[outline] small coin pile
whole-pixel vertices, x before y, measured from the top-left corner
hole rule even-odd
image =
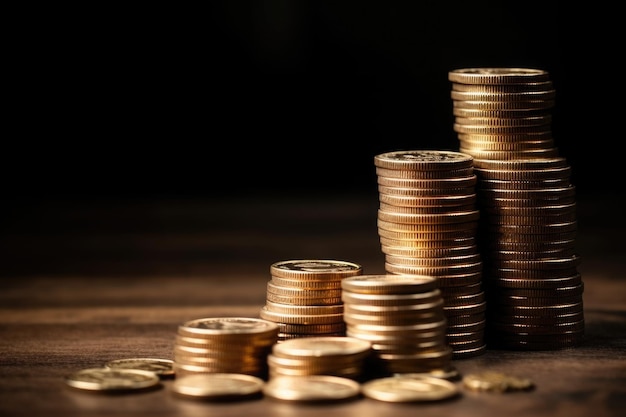
[[[521,68],[468,68],[449,71],[455,120],[454,129],[457,133],[461,151],[474,157],[474,171],[477,177],[478,206],[481,212],[479,228],[479,244],[485,267],[483,281],[489,307],[487,313],[487,338],[489,346],[516,349],[553,349],[573,346],[581,342],[584,334],[583,300],[583,282],[577,268],[581,259],[575,251],[575,238],[577,229],[575,189],[570,180],[571,168],[564,157],[560,156],[552,136],[550,111],[555,105],[555,90],[546,70]]]
[[[439,150],[409,150],[387,152],[375,156],[374,161],[376,168],[379,195],[378,232],[382,250],[385,255],[385,270],[390,274],[426,275],[436,277],[444,302],[444,309],[448,320],[447,343],[452,347],[454,358],[466,358],[484,353],[486,346],[484,335],[486,322],[485,317],[486,303],[482,283],[483,264],[477,242],[477,237],[479,214],[476,191],[477,176],[473,171],[473,156],[459,152]]]
[[[293,338],[328,336],[345,336],[345,323],[343,319],[343,303],[341,299],[341,279],[348,277],[361,275],[363,270],[361,265],[355,263],[339,260],[302,259],[281,261],[275,263],[270,266],[271,279],[267,282],[266,302],[260,312],[260,317],[276,323],[279,329],[278,340],[280,342]]]
[[[369,342],[356,338],[344,336],[320,336],[316,337],[293,338],[276,344],[267,358],[269,369],[269,379],[279,376],[329,375],[357,380],[364,377],[364,365],[371,352],[371,346]]]
[[[263,378],[267,377],[267,362],[266,358],[272,347],[277,341],[279,329],[276,323],[258,318],[240,317],[210,317],[191,320],[179,325],[175,340],[173,366],[177,378],[192,374],[225,373],[240,373]]]
[[[425,372],[437,369],[445,369],[449,367],[452,356],[452,349],[446,344],[446,333],[447,323],[444,311],[444,302],[435,278],[427,276],[387,274],[389,275],[364,275],[342,279],[342,283],[347,335],[371,343],[372,354],[368,362],[368,370],[370,376]]]

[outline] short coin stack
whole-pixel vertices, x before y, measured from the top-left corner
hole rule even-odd
[[[550,109],[555,105],[555,90],[546,71],[538,69],[516,68],[466,68],[449,72],[455,119],[454,129],[458,135],[461,151],[474,156],[474,169],[477,176],[478,207],[481,211],[479,230],[479,243],[485,264],[484,283],[489,307],[487,313],[487,339],[490,346],[515,349],[553,349],[573,346],[581,342],[584,332],[583,301],[583,283],[577,268],[581,258],[575,253],[576,217],[575,187],[570,182],[571,166],[559,155],[552,136]]]
[[[335,260],[303,259],[276,262],[270,266],[271,279],[267,284],[266,303],[260,311],[260,317],[276,323],[279,328],[279,342],[293,338],[328,336],[345,336],[345,323],[343,319],[343,303],[341,299],[341,279],[362,274],[362,266],[351,262]]]
[[[486,304],[482,284],[482,261],[477,242],[477,235],[479,215],[475,186],[478,179],[473,171],[473,157],[459,152],[439,150],[410,150],[387,152],[374,157],[379,191],[378,230],[382,250],[385,254],[385,270],[391,274],[423,275],[436,277],[445,303],[444,308],[448,319],[447,342],[453,349],[455,359],[482,354],[486,347],[484,337]]]
[[[342,336],[320,336],[316,337],[293,338],[277,344],[272,348],[272,353],[268,355],[269,377],[286,376],[328,375],[358,380],[363,378],[365,361],[371,353],[371,343],[357,338]]]
[[[398,275],[365,275],[342,279],[343,297],[345,307],[346,335],[371,343],[372,349],[368,370],[370,376],[387,375],[398,373],[416,373],[449,368],[453,350],[446,344],[446,317],[444,311],[444,301],[435,278],[426,276]]]
[[[272,347],[277,341],[279,328],[275,323],[263,319],[243,317],[213,317],[197,319],[189,321],[179,326],[175,341],[174,354],[174,370],[177,377],[193,374],[226,373],[240,373],[263,378],[267,377],[267,363],[266,358]]]

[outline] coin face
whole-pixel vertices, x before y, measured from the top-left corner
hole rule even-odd
[[[360,393],[360,384],[350,378],[326,375],[304,375],[302,376],[274,376],[266,383],[263,389],[264,394],[270,397],[277,399],[291,401],[314,402],[334,401],[350,399],[357,397]]]
[[[506,373],[491,371],[475,374],[470,374],[463,377],[463,386],[474,391],[503,392],[510,391],[529,390],[533,388],[534,386],[533,382],[529,379],[506,374]]]
[[[454,151],[436,150],[405,150],[401,151],[395,151],[379,154],[374,157],[376,167],[395,169],[449,169],[453,168],[457,169],[471,167],[473,163],[473,159],[470,155]]]
[[[187,322],[182,325],[187,331],[191,331],[202,334],[251,334],[277,331],[278,327],[275,323],[262,319],[247,317],[213,317],[197,319]]]
[[[549,81],[549,75],[547,71],[533,68],[483,67],[485,68],[462,68],[453,70],[449,72],[448,77],[449,81],[468,84],[505,84],[524,83]]]
[[[124,359],[111,360],[104,365],[105,368],[118,369],[134,369],[150,371],[161,377],[168,377],[174,375],[173,364],[173,360],[154,358],[126,358]]]
[[[302,280],[306,281],[311,280],[338,280],[344,277],[358,275],[362,273],[362,266],[358,264],[350,262],[338,260],[314,259],[298,259],[276,262],[270,266],[270,272],[273,277]]]
[[[186,375],[175,380],[172,386],[173,393],[184,396],[197,398],[218,400],[237,399],[241,399],[260,394],[265,383],[263,379],[250,375],[238,373],[207,373],[205,374]]]
[[[356,338],[344,336],[321,336],[315,337],[296,338],[282,342],[273,346],[273,353],[282,357],[298,357],[302,356],[311,357],[317,357],[353,355],[369,352],[371,346],[370,342]]]
[[[362,275],[354,277],[349,277],[342,280],[341,285],[343,290],[360,293],[375,293],[379,294],[394,293],[414,293],[431,291],[437,289],[439,284],[433,276],[421,275],[397,275],[390,274],[386,275]]]
[[[450,398],[459,395],[459,388],[453,383],[445,379],[429,376],[407,375],[399,374],[398,376],[388,377],[371,380],[362,384],[361,389],[362,393],[367,397],[381,401],[392,402],[411,402],[436,401]]]
[[[134,369],[116,369],[102,367],[104,368],[90,368],[81,370],[69,375],[65,379],[66,383],[71,387],[85,390],[98,391],[124,391],[145,389],[153,387],[159,384],[160,380],[157,374],[150,371]]]

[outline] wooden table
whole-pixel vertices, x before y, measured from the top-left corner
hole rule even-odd
[[[226,416],[259,415],[288,417],[393,415],[402,416],[621,416],[626,410],[626,290],[623,234],[626,230],[622,202],[605,196],[578,196],[580,270],[584,281],[585,343],[575,348],[553,351],[523,351],[489,350],[481,356],[452,361],[462,375],[489,369],[531,378],[537,387],[533,391],[500,394],[470,391],[461,387],[461,395],[447,402],[398,404],[363,398],[340,404],[296,404],[264,398],[230,403],[210,403],[180,399],[171,393],[172,380],[164,380],[158,390],[122,395],[100,395],[72,389],[64,383],[64,376],[81,368],[97,367],[112,359],[135,357],[171,358],[177,326],[188,320],[205,317],[232,316],[257,317],[264,303],[270,263],[290,259],[340,259],[362,264],[366,273],[376,274],[384,271],[376,227],[377,195],[338,196],[325,194],[287,199],[269,195],[265,197],[204,199],[99,201],[75,200],[11,202],[4,204],[0,238],[2,280],[0,286],[0,416]]]

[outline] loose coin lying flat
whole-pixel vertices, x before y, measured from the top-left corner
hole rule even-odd
[[[518,377],[499,372],[490,371],[477,374],[470,374],[463,377],[463,385],[467,388],[474,391],[505,392],[510,391],[529,390],[533,388],[534,384],[530,379]]]
[[[94,368],[88,368],[76,372],[70,375],[66,376],[65,381],[71,387],[85,390],[98,391],[122,391],[139,390],[153,387],[159,384],[160,380],[157,374],[153,372],[144,370],[132,369]]]
[[[118,369],[134,369],[150,371],[162,378],[174,376],[173,360],[154,358],[128,358],[123,359],[112,360],[104,364],[105,368]]]
[[[263,389],[264,394],[270,397],[281,400],[307,402],[319,402],[336,401],[350,399],[356,397],[360,394],[360,386],[358,382],[349,378],[325,375],[305,375],[303,376],[274,376],[266,383]]]
[[[183,396],[201,399],[221,400],[242,399],[260,394],[265,383],[263,379],[251,375],[236,373],[208,373],[204,374],[187,375],[176,379],[172,386],[173,393]]]
[[[445,379],[429,376],[405,375],[401,375],[381,378],[371,380],[362,384],[361,389],[364,396],[377,400],[389,402],[412,402],[435,401],[441,400],[453,397],[459,394],[459,389],[454,383]]]

